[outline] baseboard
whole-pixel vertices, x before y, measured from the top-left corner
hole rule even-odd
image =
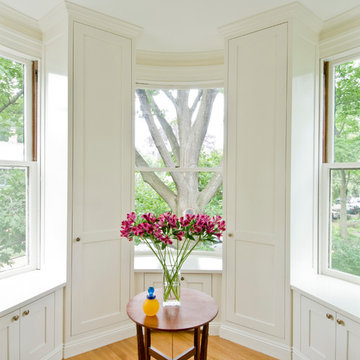
[[[280,360],[291,360],[291,347],[281,343],[259,336],[252,334],[242,330],[237,329],[227,325],[222,325],[220,328],[220,335],[221,337],[241,345],[247,347],[265,354],[276,358]]]
[[[51,352],[45,356],[40,359],[42,360],[59,360],[63,359],[63,345],[59,346]]]
[[[135,335],[136,333],[134,324],[130,323],[132,324],[127,324],[119,328],[98,333],[94,335],[85,336],[80,339],[70,341],[64,344],[64,359],[104,346],[127,338]]]
[[[306,356],[301,353],[297,348],[293,348],[293,360],[309,360]]]
[[[221,324],[220,322],[211,322],[209,328],[209,335],[214,336],[219,336],[220,332]]]

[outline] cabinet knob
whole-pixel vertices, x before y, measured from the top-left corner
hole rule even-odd
[[[230,233],[229,232],[228,237],[233,237],[233,235],[234,234]]]
[[[327,319],[333,320],[334,318],[332,314],[327,313],[326,316]]]
[[[25,316],[29,315],[30,311],[29,310],[25,310],[22,315]]]
[[[74,240],[77,242],[80,242],[80,237],[78,237]]]
[[[339,319],[335,320],[338,322],[336,323],[342,326],[345,326],[345,324],[343,320]]]
[[[182,275],[181,277],[181,281],[184,281],[185,279]]]
[[[12,317],[12,321],[16,321],[20,318],[18,317],[20,316],[16,315]]]

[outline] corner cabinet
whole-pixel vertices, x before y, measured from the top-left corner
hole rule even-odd
[[[229,40],[228,61],[228,113],[227,172],[226,193],[227,209],[226,272],[227,320],[268,334],[284,337],[285,277],[285,224],[286,138],[287,40],[287,25],[283,24]]]
[[[317,77],[317,36],[320,26],[313,14],[299,4],[293,3],[220,28],[225,38],[226,96],[227,121],[226,156],[226,178],[224,182],[225,206],[225,218],[227,222],[224,257],[224,325],[220,336],[283,360],[291,358],[291,302],[290,279],[290,244],[297,234],[292,231],[299,223],[303,229],[314,229],[312,212],[304,222],[296,209],[303,209],[303,203],[313,209],[314,193],[312,176],[307,169],[314,169],[315,98],[309,94],[315,94]],[[301,232],[302,238],[311,238],[311,230]],[[302,185],[301,190],[296,190],[298,185]]]
[[[131,251],[128,243],[120,239],[120,225],[131,205],[132,184],[131,165],[133,151],[131,138],[132,128],[132,41],[125,37],[87,25],[74,22],[73,85],[73,233],[72,246],[71,317],[72,335],[76,335],[93,330],[97,330],[127,320],[126,304],[130,296]]]

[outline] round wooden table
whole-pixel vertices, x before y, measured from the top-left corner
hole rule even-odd
[[[162,354],[151,345],[151,330],[173,332],[189,330],[194,329],[194,346],[193,346],[173,360],[186,360],[193,356],[197,360],[203,360],[207,359],[207,349],[209,324],[216,316],[218,312],[218,306],[212,297],[199,291],[182,287],[181,291],[180,306],[162,307],[163,297],[162,289],[155,289],[156,296],[160,304],[160,308],[158,312],[155,316],[146,316],[143,311],[142,305],[146,297],[147,292],[140,293],[130,300],[127,306],[127,313],[130,319],[136,323],[138,352],[138,360],[150,360],[151,356],[159,360],[171,360],[170,358]],[[142,329],[144,327],[144,336]]]

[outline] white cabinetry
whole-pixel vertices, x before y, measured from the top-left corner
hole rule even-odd
[[[294,309],[294,328],[301,329],[298,338],[295,331],[294,342],[294,359],[325,360],[356,360],[360,359],[360,324],[339,312],[335,311],[329,307],[323,305],[304,296],[295,294]]]
[[[211,296],[212,294],[212,275],[210,274],[181,273],[181,286],[184,287],[198,290],[206,293]],[[145,290],[150,286],[157,288],[163,288],[162,277],[162,273],[144,273],[144,287],[141,291]]]
[[[227,300],[226,320],[279,337],[284,337],[285,277],[285,248],[286,162],[287,45],[287,25],[283,24],[229,40],[228,85],[227,93],[228,101],[228,139],[227,146],[228,160],[227,165],[228,173],[226,185],[227,219],[228,237],[226,241],[226,294]]]
[[[55,314],[55,298],[54,294],[50,294],[0,318],[0,360],[39,360],[47,357],[55,348],[55,337],[56,333]]]

